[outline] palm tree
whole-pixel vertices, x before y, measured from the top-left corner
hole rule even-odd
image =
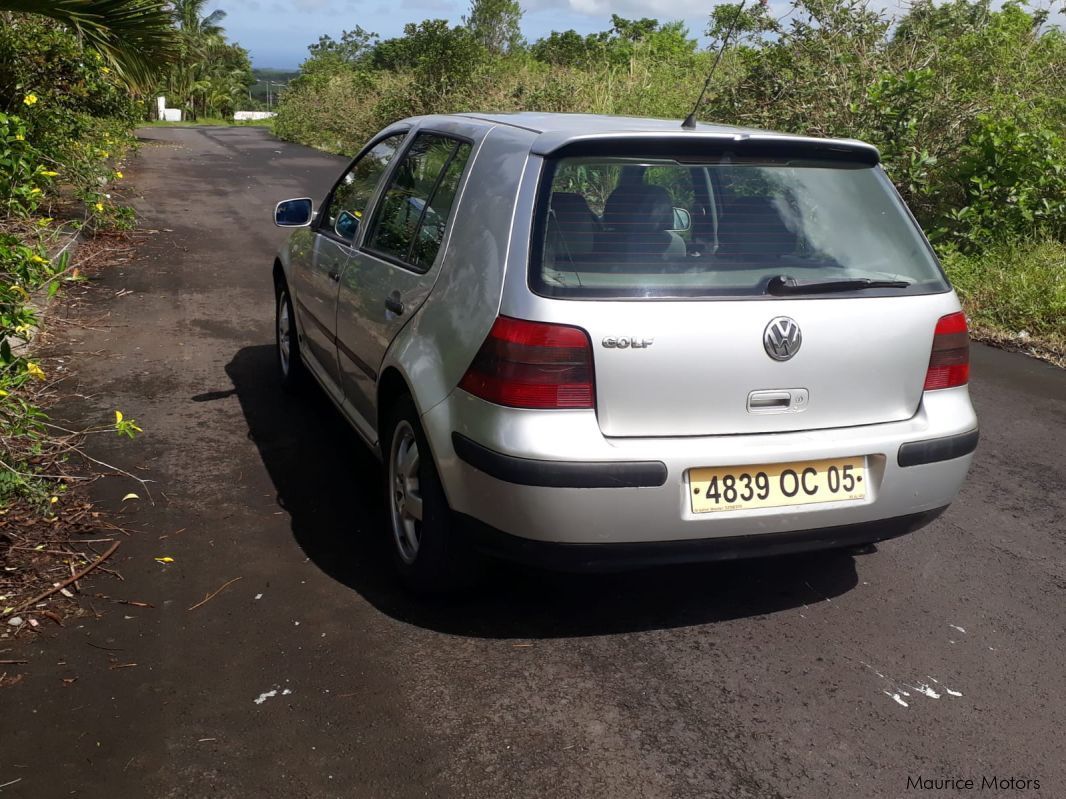
[[[167,82],[167,94],[174,96],[186,113],[195,118],[199,112],[196,105],[207,116],[212,73],[217,67],[214,63],[218,51],[227,47],[225,32],[220,24],[227,14],[220,9],[205,15],[203,10],[208,0],[171,0],[171,6],[175,24],[178,28],[181,45],[181,52]]]
[[[194,38],[205,37],[219,37],[223,35],[223,29],[219,23],[226,17],[226,11],[219,9],[205,16],[200,16],[208,0],[172,0],[173,16],[181,31]]]
[[[167,0],[0,0],[0,11],[37,14],[51,18],[74,30],[86,44],[101,53],[111,65],[134,89],[148,89],[178,54],[178,42]]]

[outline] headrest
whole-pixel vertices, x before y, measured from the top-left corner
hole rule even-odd
[[[614,231],[628,235],[655,233],[671,229],[673,222],[672,202],[668,191],[662,186],[639,183],[619,185],[611,194],[606,202],[603,220],[606,226]]]

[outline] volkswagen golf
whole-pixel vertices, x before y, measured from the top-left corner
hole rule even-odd
[[[714,124],[686,129],[673,120],[525,113],[410,118],[385,128],[357,155],[316,210],[308,197],[279,202],[274,222],[295,229],[275,260],[277,366],[285,389],[313,378],[385,465],[385,502],[394,558],[402,578],[417,591],[453,586],[481,553],[556,568],[594,570],[859,546],[901,535],[925,526],[954,500],[965,478],[979,434],[968,392],[969,341],[961,306],[919,227],[881,168],[877,149],[860,141],[810,138]]]

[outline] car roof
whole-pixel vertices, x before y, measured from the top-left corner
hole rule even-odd
[[[680,120],[574,113],[521,112],[503,112],[499,113],[462,113],[455,116],[479,119],[495,123],[520,127],[535,133],[553,133],[566,132],[576,134],[595,132],[626,133],[650,133],[666,131],[675,132],[681,130]],[[763,132],[756,129],[727,125],[697,123],[696,130],[734,134],[738,132]]]
[[[466,113],[450,115],[458,118],[508,126],[535,134],[531,152],[540,155],[547,155],[569,144],[607,139],[630,138],[687,141],[702,139],[716,141],[793,143],[810,147],[826,147],[854,152],[877,163],[880,154],[872,145],[853,139],[825,139],[724,124],[697,123],[695,129],[683,129],[680,120],[604,115],[532,112],[514,112],[510,113]]]

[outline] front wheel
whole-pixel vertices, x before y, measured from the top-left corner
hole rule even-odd
[[[386,459],[386,499],[394,561],[401,579],[413,592],[426,594],[451,591],[469,584],[474,575],[474,558],[458,538],[449,506],[413,400],[405,394],[395,403],[389,416],[383,437]]]

